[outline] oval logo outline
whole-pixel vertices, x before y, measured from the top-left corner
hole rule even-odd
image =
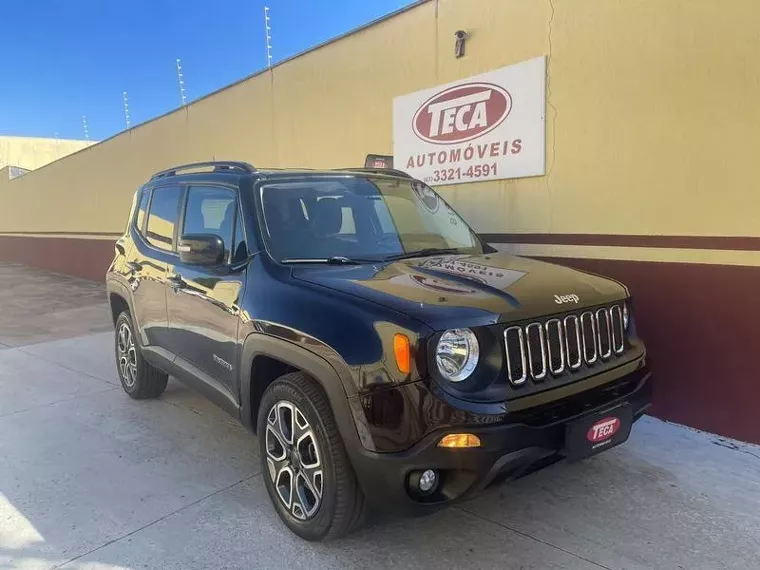
[[[469,141],[484,135],[498,127],[511,113],[513,103],[511,94],[504,88],[496,84],[485,82],[472,82],[457,85],[443,90],[428,98],[415,112],[412,119],[412,130],[419,139],[432,144],[441,145],[450,145]],[[436,104],[439,100],[446,101],[457,97],[444,97],[454,92],[471,90],[478,87],[490,89],[489,100],[495,92],[500,96],[503,102],[503,108],[498,119],[492,122],[476,132],[452,139],[441,140],[440,137],[447,133],[441,133],[434,136],[440,138],[431,138],[432,135],[426,135],[420,130],[419,125],[422,113],[432,104]],[[438,116],[438,123],[440,128],[441,116]]]
[[[610,416],[596,422],[591,426],[586,435],[587,440],[594,444],[612,438],[619,430],[621,426],[621,422],[620,419],[614,416]]]

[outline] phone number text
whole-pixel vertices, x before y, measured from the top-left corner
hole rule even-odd
[[[450,168],[446,168],[434,170],[432,175],[424,178],[426,183],[468,179],[474,179],[497,175],[497,162],[490,164],[482,164],[472,165],[464,169],[462,167]]]

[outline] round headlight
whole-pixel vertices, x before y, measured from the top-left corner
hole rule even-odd
[[[452,382],[460,382],[469,377],[476,368],[479,358],[479,346],[475,334],[469,329],[451,329],[443,333],[436,347],[436,361],[439,372],[446,379]]]
[[[628,330],[629,320],[629,311],[626,303],[623,303],[622,317],[623,319],[623,326],[624,330]]]

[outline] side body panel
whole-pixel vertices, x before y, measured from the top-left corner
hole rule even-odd
[[[237,356],[239,348],[237,339],[240,308],[239,303],[244,291],[246,269],[234,272],[196,267],[177,263],[169,267],[175,279],[181,279],[181,284],[169,286],[167,296],[169,335],[169,350],[175,353],[177,357],[202,371],[218,389],[226,392],[231,399],[238,401],[237,372]]]

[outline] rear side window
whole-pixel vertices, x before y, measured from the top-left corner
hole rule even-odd
[[[142,233],[144,229],[144,225],[145,217],[147,212],[150,193],[146,190],[142,190],[141,194],[135,221],[135,226],[138,232]]]
[[[168,251],[172,250],[174,231],[178,217],[179,202],[181,193],[180,187],[176,186],[154,188],[152,194],[145,238],[154,247]]]

